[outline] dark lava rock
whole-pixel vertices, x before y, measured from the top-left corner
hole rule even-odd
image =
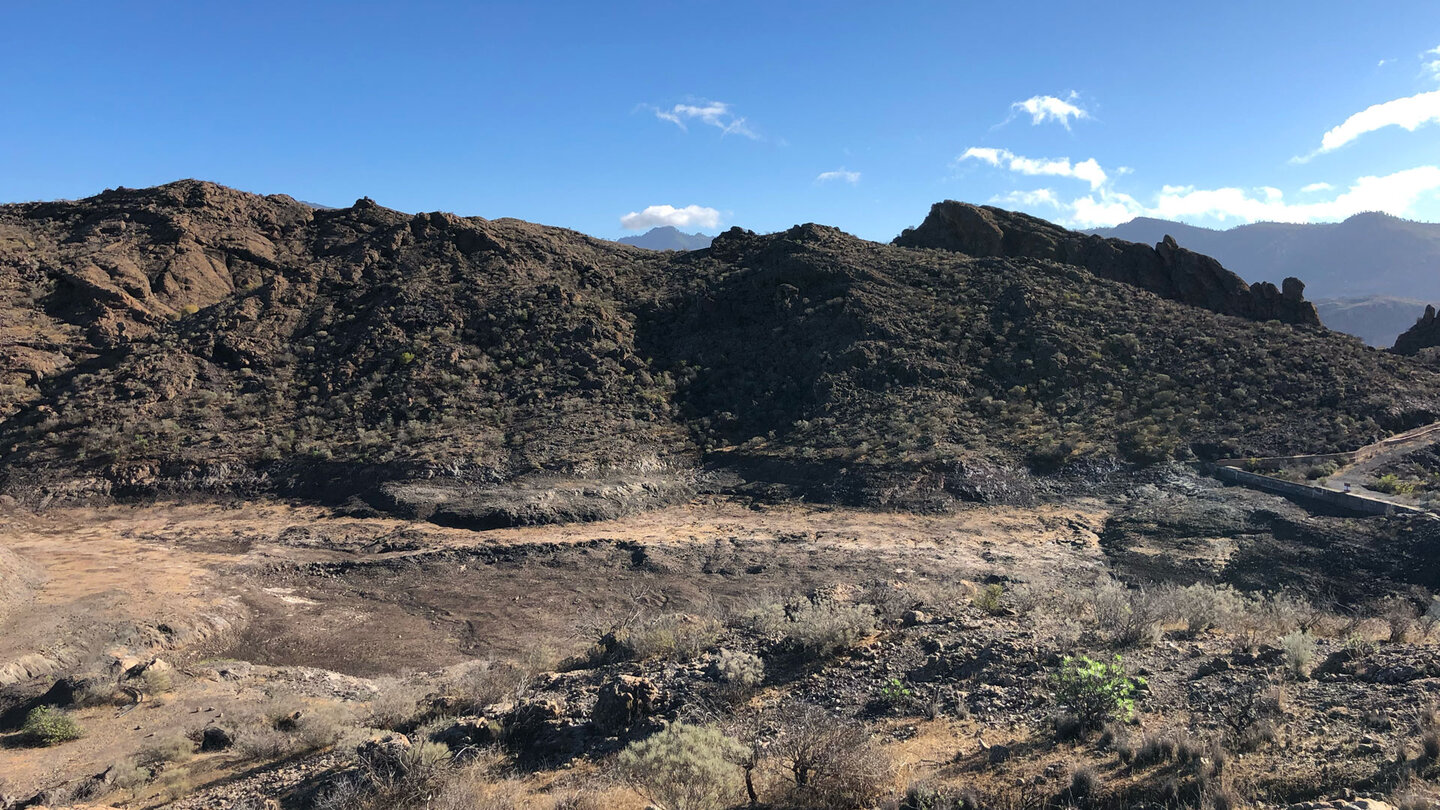
[[[592,715],[592,721],[598,730],[605,734],[616,735],[623,733],[636,723],[654,714],[661,696],[660,691],[650,679],[622,675],[601,687]]]
[[[1304,284],[1296,278],[1286,278],[1281,289],[1266,281],[1250,285],[1212,258],[1180,247],[1168,236],[1154,247],[1070,231],[1035,217],[992,207],[945,201],[934,205],[923,223],[895,238],[894,244],[905,247],[946,249],[978,257],[1028,258],[1043,259],[1084,267],[1097,276],[1134,285],[1168,298],[1226,314],[1252,319],[1318,326],[1320,322],[1315,306],[1303,298]]]
[[[1397,337],[1392,350],[1398,354],[1413,355],[1417,354],[1423,349],[1440,346],[1440,320],[1433,305],[1427,305],[1423,314],[1412,327]]]
[[[219,726],[209,726],[204,729],[200,745],[200,752],[208,752],[225,750],[233,746],[233,737],[229,732]]]

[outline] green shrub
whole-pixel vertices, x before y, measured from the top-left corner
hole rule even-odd
[[[1416,490],[1416,483],[1411,481],[1403,481],[1394,474],[1385,474],[1369,485],[1369,488],[1382,493],[1400,495],[1412,495]]]
[[[677,721],[664,730],[646,739],[631,744],[617,758],[617,769],[632,786],[648,800],[668,810],[717,810],[733,805],[740,799],[742,791],[742,775],[737,763],[746,753],[742,745],[713,726],[698,726]]]
[[[78,721],[65,711],[47,706],[39,706],[29,712],[21,729],[22,734],[39,745],[50,746],[82,738],[86,732]]]
[[[1116,655],[1111,663],[1106,663],[1085,657],[1065,657],[1058,672],[1051,679],[1054,700],[1070,712],[1083,728],[1097,728],[1112,719],[1128,719],[1133,716],[1135,691],[1145,683],[1144,678],[1127,676],[1120,656]]]
[[[1001,601],[1003,594],[1003,587],[998,583],[985,586],[973,599],[974,605],[988,615],[996,616],[1005,613]]]

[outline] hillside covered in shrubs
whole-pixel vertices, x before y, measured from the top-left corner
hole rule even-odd
[[[397,212],[363,199],[348,209],[318,210],[283,196],[261,197],[194,180],[143,190],[113,190],[87,200],[0,206],[0,468],[5,492],[23,499],[161,494],[283,492],[478,526],[603,516],[673,501],[706,486],[744,486],[845,502],[942,508],[957,499],[1024,498],[1041,482],[1116,463],[1341,450],[1434,418],[1440,407],[1434,370],[1316,326],[1224,315],[1054,260],[881,245],[814,224],[764,236],[732,228],[705,251],[653,253],[523,222]]]

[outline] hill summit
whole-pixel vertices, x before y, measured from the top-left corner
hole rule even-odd
[[[864,504],[943,509],[959,500],[1022,499],[1103,466],[1177,458],[1338,451],[1436,417],[1438,381],[1430,368],[1320,328],[1296,287],[1249,286],[1198,253],[1087,237],[1011,212],[942,202],[921,227],[885,246],[812,223],[767,236],[731,228],[706,249],[682,254],[648,251],[520,221],[399,213],[364,199],[345,209],[319,210],[283,196],[260,197],[196,180],[147,189],[110,191],[85,200],[0,206],[0,488],[22,499],[277,492],[471,526],[604,516],[665,503],[714,487]]]
[[[710,245],[713,237],[701,233],[687,234],[672,226],[660,226],[652,229],[643,234],[619,238],[619,243],[652,250],[673,250],[686,251],[704,249]]]

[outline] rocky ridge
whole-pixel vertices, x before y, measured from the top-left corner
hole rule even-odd
[[[1303,298],[1304,284],[1297,277],[1286,278],[1280,289],[1265,281],[1250,285],[1209,257],[1181,247],[1168,235],[1152,249],[1141,244],[1070,231],[1026,214],[990,207],[947,201],[936,204],[920,227],[909,229],[893,242],[902,247],[947,249],[979,257],[1038,258],[1084,267],[1100,277],[1131,284],[1168,298],[1237,317],[1318,326],[1320,321],[1314,305]]]

